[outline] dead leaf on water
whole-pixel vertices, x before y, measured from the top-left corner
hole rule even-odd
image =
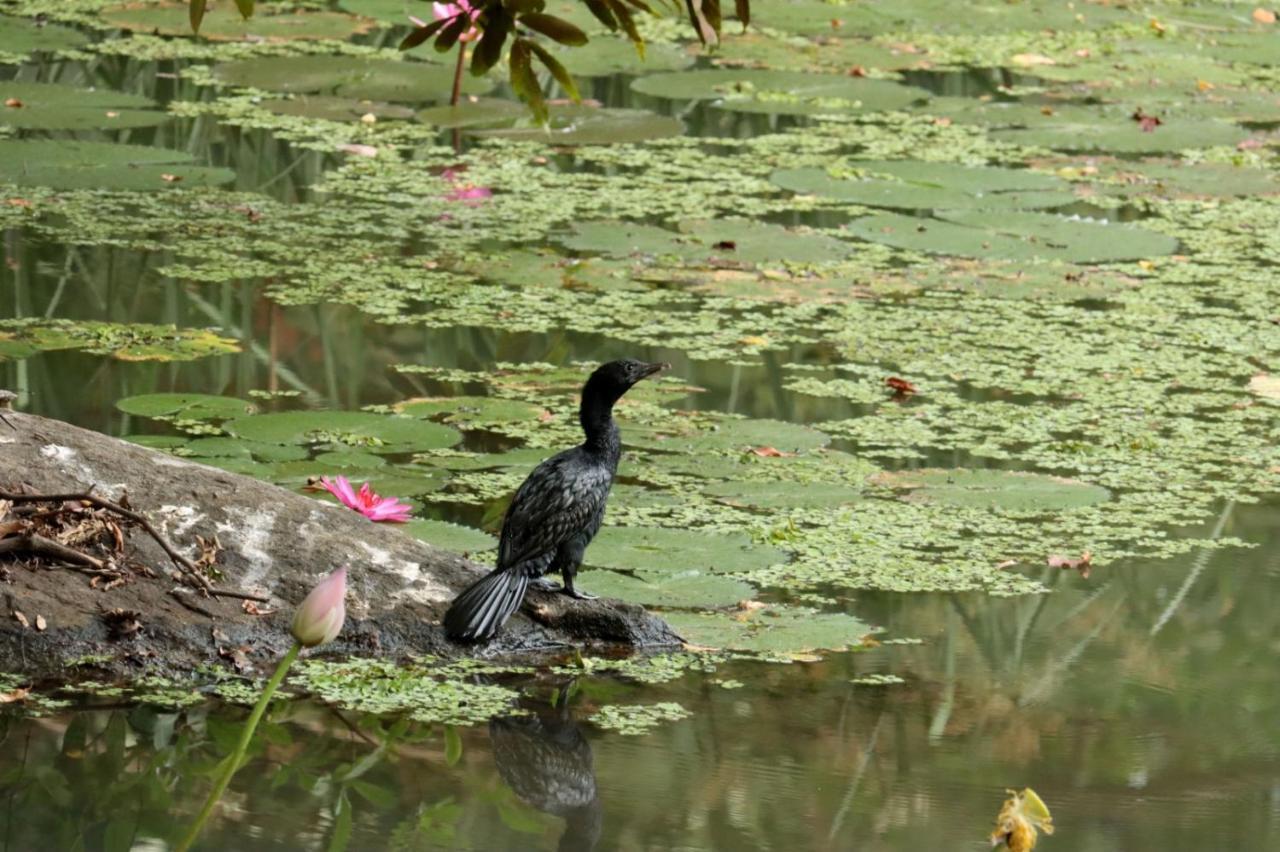
[[[1276,400],[1280,400],[1280,376],[1263,373],[1251,377],[1248,387],[1251,392],[1264,398]]]
[[[1011,852],[1030,852],[1036,847],[1038,830],[1052,836],[1054,829],[1050,812],[1042,799],[1029,787],[1021,791],[1007,790],[1009,797],[1003,804],[997,818],[996,827],[990,837],[993,848],[1003,843]]]

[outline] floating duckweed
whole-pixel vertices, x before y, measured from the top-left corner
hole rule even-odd
[[[377,714],[406,713],[416,721],[460,725],[480,724],[495,715],[510,714],[518,693],[504,687],[446,679],[440,672],[422,664],[397,665],[390,661],[358,658],[339,663],[308,661],[295,666],[293,679],[296,684],[322,700],[340,708]]]
[[[671,701],[645,705],[605,705],[586,718],[597,726],[624,735],[643,735],[664,722],[677,721],[691,715],[679,704]]]

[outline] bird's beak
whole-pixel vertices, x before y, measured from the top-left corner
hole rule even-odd
[[[640,377],[641,379],[646,378],[662,371],[670,369],[671,365],[668,363],[652,363],[646,365]]]

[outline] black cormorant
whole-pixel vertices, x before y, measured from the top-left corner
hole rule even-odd
[[[607,498],[615,476],[621,452],[620,434],[611,414],[614,405],[634,384],[668,366],[626,359],[605,363],[592,373],[583,388],[579,417],[586,438],[582,444],[541,462],[518,489],[504,517],[496,569],[462,592],[452,603],[443,620],[447,637],[454,640],[476,641],[491,638],[520,605],[530,584],[554,570],[563,573],[562,593],[582,600],[591,597],[575,590],[572,580],[582,561],[584,551],[601,526]],[[543,580],[536,587],[556,588]]]
[[[590,852],[598,845],[603,825],[603,812],[595,775],[591,747],[573,718],[568,703],[569,689],[563,689],[552,710],[530,707],[527,715],[491,719],[489,729],[495,763],[500,775],[521,800],[541,811],[563,818],[566,824],[557,848],[563,852]]]

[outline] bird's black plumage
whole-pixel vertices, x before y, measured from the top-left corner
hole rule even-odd
[[[516,492],[503,521],[496,569],[461,593],[451,605],[444,618],[445,633],[453,640],[476,641],[491,638],[521,603],[529,586],[548,572],[559,570],[564,579],[563,592],[573,597],[586,598],[572,584],[586,548],[600,528],[621,453],[620,434],[611,414],[614,404],[636,383],[666,366],[626,359],[606,363],[593,372],[584,386],[579,415],[585,438],[583,444],[550,457],[537,466]]]
[[[526,706],[524,715],[494,718],[488,723],[495,764],[501,777],[521,800],[541,811],[563,818],[566,824],[558,848],[562,852],[591,852],[598,845],[603,825],[603,811],[598,789],[590,744],[573,718],[568,699],[570,689],[561,689],[553,709],[541,703],[537,706]]]

